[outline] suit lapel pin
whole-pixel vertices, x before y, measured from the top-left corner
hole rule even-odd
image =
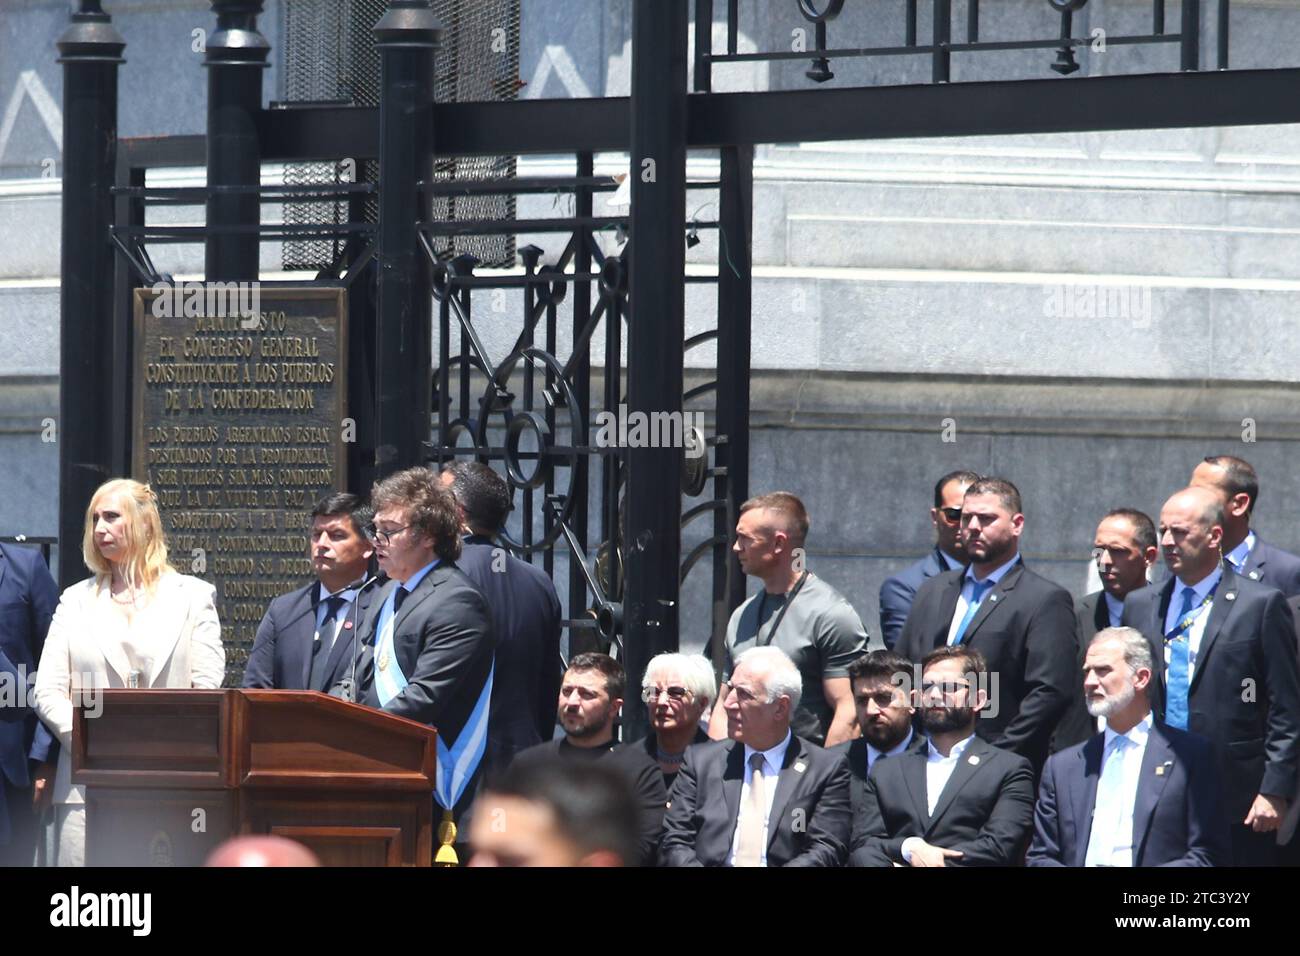
[[[801,760],[793,765],[793,769],[798,773],[802,773],[806,770],[806,766]]]
[[[1173,765],[1173,761],[1166,761],[1161,765],[1156,767],[1155,772],[1156,776],[1164,776],[1167,770]]]
[[[353,629],[353,622],[350,620],[346,620],[343,625],[344,629]]]
[[[1259,580],[1260,574],[1258,570],[1252,570],[1247,576],[1252,580]]]
[[[998,595],[997,594],[994,594],[990,595],[990,602],[995,604],[998,599]]]
[[[980,756],[973,754],[967,759],[970,765],[974,766],[978,765],[980,761]]]
[[[1235,600],[1235,592],[1228,591],[1225,595],[1225,599],[1229,601]]]
[[[1155,776],[1164,776],[1166,767],[1162,765],[1155,768]]]

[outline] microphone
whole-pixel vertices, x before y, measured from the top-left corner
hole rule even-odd
[[[354,624],[350,666],[348,676],[341,680],[328,691],[328,695],[352,703],[357,703],[356,669],[359,632],[360,628],[358,622]],[[376,573],[364,580],[358,589],[357,600],[353,602],[349,612],[355,613],[361,594],[378,580],[380,574]]]

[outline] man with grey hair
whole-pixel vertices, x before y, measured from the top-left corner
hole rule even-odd
[[[778,647],[754,647],[738,656],[723,703],[729,738],[689,747],[672,791],[659,858],[667,866],[840,866],[845,859],[851,823],[849,767],[844,756],[827,751],[791,733],[791,720],[804,686],[798,667]]]
[[[1130,627],[1110,627],[1097,633],[1088,647],[1083,670],[1084,694],[1089,715],[1106,719],[1106,731],[1050,757],[1045,767],[1035,812],[1035,832],[1027,860],[1029,866],[1114,867],[1155,866],[1219,866],[1231,862],[1230,839],[1209,741],[1195,734],[1169,727],[1154,719],[1149,694],[1154,669],[1151,648],[1142,633]]]
[[[678,775],[688,746],[709,741],[701,720],[706,719],[718,691],[712,664],[699,654],[665,653],[653,657],[646,666],[642,681],[642,698],[649,714],[652,730],[638,743],[651,759],[657,762],[663,774],[665,786],[670,789]]]
[[[1160,546],[1171,575],[1161,587],[1141,589],[1127,596],[1121,623],[1139,629],[1151,645],[1154,665],[1149,694],[1156,721],[1206,736],[1211,743],[1230,827],[1233,865],[1275,865],[1277,856],[1276,832],[1285,818],[1295,785],[1300,748],[1300,705],[1294,623],[1282,592],[1240,575],[1222,561],[1223,515],[1221,499],[1208,489],[1191,487],[1172,495],[1162,508],[1159,523]]]

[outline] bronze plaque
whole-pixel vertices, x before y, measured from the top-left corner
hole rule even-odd
[[[227,657],[227,686],[238,686],[260,621],[271,598],[306,584],[312,574],[307,554],[310,509],[321,496],[342,488],[346,481],[344,442],[352,440],[346,402],[346,297],[342,288],[263,288],[238,295],[231,284],[215,293],[203,282],[135,290],[134,474],[157,493],[173,567],[213,583]]]

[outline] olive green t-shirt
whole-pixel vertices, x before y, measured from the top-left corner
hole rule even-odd
[[[761,589],[733,612],[727,627],[725,673],[729,679],[736,657],[754,646],[776,646],[790,657],[800,672],[803,686],[801,699],[792,719],[791,732],[819,745],[823,744],[833,716],[832,709],[825,699],[822,682],[825,678],[846,677],[848,665],[866,651],[868,635],[857,613],[845,598],[825,581],[810,573],[791,601],[785,615],[779,615],[789,596],[767,594]],[[771,632],[774,624],[778,627],[774,636]]]

